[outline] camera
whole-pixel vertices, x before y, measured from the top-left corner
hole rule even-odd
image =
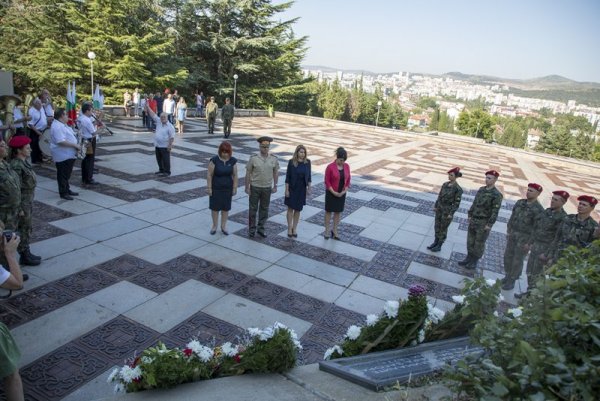
[[[18,236],[19,236],[18,232],[17,232],[10,230],[4,230],[2,233],[3,237],[6,238],[6,241],[10,241],[13,235],[14,234],[16,234]]]

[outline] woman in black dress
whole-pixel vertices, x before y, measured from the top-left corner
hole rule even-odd
[[[211,236],[215,234],[217,229],[219,212],[221,212],[221,230],[224,235],[229,235],[226,226],[228,217],[228,213],[231,208],[232,196],[236,195],[238,183],[237,164],[237,159],[232,156],[232,148],[229,142],[223,140],[218,149],[218,155],[211,158],[208,165],[207,184],[207,190],[209,197],[209,207],[211,211],[213,224],[210,232]]]
[[[306,194],[310,193],[311,181],[311,164],[307,157],[307,153],[306,148],[302,145],[298,145],[293,155],[293,158],[289,161],[286,174],[285,187],[285,197],[284,202],[288,207],[287,211],[288,237],[297,237],[297,227],[302,209],[306,202]]]
[[[338,228],[342,213],[344,209],[346,194],[350,184],[350,166],[345,162],[347,158],[347,152],[342,146],[336,149],[336,160],[327,166],[325,173],[325,186],[326,190],[325,205],[325,227],[324,238],[329,239],[330,235],[335,239],[339,240],[338,232]],[[333,212],[333,228],[330,232],[330,221]]]

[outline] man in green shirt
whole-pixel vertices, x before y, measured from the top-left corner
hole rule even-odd
[[[485,173],[486,185],[480,188],[477,193],[471,207],[468,212],[469,222],[467,240],[467,257],[457,264],[468,269],[476,269],[478,260],[482,257],[485,249],[485,243],[488,237],[492,227],[496,220],[502,203],[503,196],[495,186],[499,173],[494,170],[490,170]]]
[[[215,100],[214,96],[211,96],[209,101],[206,106],[206,116],[208,128],[208,134],[214,134],[214,130],[216,118],[217,117],[218,105],[215,101]]]
[[[227,138],[230,136],[231,132],[232,121],[234,117],[234,107],[231,103],[230,98],[226,98],[225,104],[222,108],[221,112],[223,123],[223,127],[224,137]]]
[[[528,186],[525,199],[521,199],[515,203],[511,216],[507,225],[507,243],[504,255],[504,262],[505,276],[502,280],[503,285],[502,290],[512,290],[516,281],[521,276],[525,256],[529,252],[533,239],[534,228],[544,210],[538,200],[538,198],[543,189],[539,184],[531,183]]]

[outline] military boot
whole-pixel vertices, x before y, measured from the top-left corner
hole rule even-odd
[[[470,262],[472,258],[470,254],[468,254],[465,258],[464,260],[458,262],[458,265],[461,266],[467,266]]]
[[[437,237],[436,237],[433,243],[428,246],[427,245],[427,249],[431,250],[433,248],[437,246],[439,241]]]
[[[27,247],[26,251],[25,251],[30,259],[39,260],[41,261],[42,259],[41,257],[36,255],[32,254],[30,249],[31,248]]]
[[[472,257],[471,257],[468,263],[464,266],[465,268],[470,270],[474,270],[477,268],[478,258]]]
[[[24,251],[20,253],[20,264],[30,266],[36,266],[40,264],[41,263],[41,259],[36,259],[32,258],[30,252],[26,251]]]
[[[433,252],[437,252],[441,251],[442,246],[444,241],[438,241],[435,246],[429,249]]]

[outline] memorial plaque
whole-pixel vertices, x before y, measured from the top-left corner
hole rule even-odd
[[[432,373],[442,368],[448,363],[452,364],[469,354],[482,352],[482,348],[471,345],[468,337],[457,338],[427,343],[416,346],[387,351],[378,352],[369,354],[320,362],[318,367],[322,370],[376,391],[380,391],[397,383],[402,384],[407,383],[410,377],[415,378]]]

